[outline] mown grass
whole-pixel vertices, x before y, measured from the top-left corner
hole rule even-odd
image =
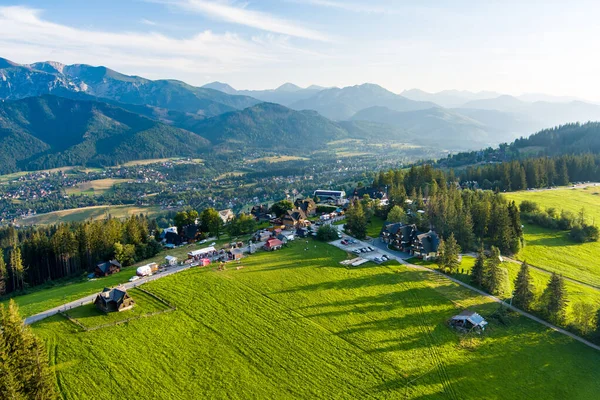
[[[567,277],[600,287],[600,268],[597,263],[600,255],[600,242],[579,244],[569,240],[567,231],[556,231],[532,225],[525,224],[524,234],[526,245],[519,253],[516,258],[522,261],[525,260],[534,265],[549,271],[560,273]],[[542,209],[555,208],[559,213],[562,209],[577,214],[583,206],[588,223],[600,221],[600,187],[590,187],[583,189],[574,189],[564,188],[540,191],[524,191],[504,194],[507,198],[519,204],[524,200],[535,201]]]
[[[510,398],[595,399],[600,391],[597,366],[600,354],[534,322],[518,316],[512,317],[508,325],[502,325],[491,319],[489,328],[483,336],[463,337],[445,326],[448,318],[466,307],[489,317],[498,305],[439,276],[398,266],[375,266],[348,269],[338,264],[348,254],[326,244],[311,241],[307,251],[305,242],[295,243],[280,252],[260,253],[243,260],[244,269],[222,271],[193,269],[146,284],[147,288],[177,306],[177,311],[90,332],[78,333],[71,323],[57,316],[34,325],[34,331],[47,342],[63,399],[92,399],[109,397],[179,399],[214,398],[400,398],[505,399]]]
[[[309,158],[297,156],[281,155],[277,156],[268,156],[250,160],[247,161],[247,163],[255,163],[259,162],[272,163],[276,163],[290,161],[307,161],[310,159]]]
[[[367,236],[371,237],[372,238],[378,238],[380,235],[383,225],[385,221],[381,218],[375,215],[373,215],[370,220],[367,227]]]
[[[94,220],[107,218],[109,215],[114,218],[124,218],[133,215],[145,214],[151,217],[161,213],[160,207],[154,206],[145,207],[139,206],[93,206],[64,210],[41,214],[25,218],[19,221],[21,225],[50,225],[65,222],[81,221],[90,219]]]
[[[128,294],[132,297],[135,303],[132,309],[120,312],[114,312],[106,314],[102,312],[93,304],[89,304],[78,307],[68,311],[68,315],[72,318],[76,319],[79,323],[89,329],[99,327],[104,325],[117,323],[132,318],[138,318],[155,312],[167,310],[171,307],[136,288],[128,290]]]

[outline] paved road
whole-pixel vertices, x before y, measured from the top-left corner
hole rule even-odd
[[[53,308],[26,318],[25,320],[25,324],[31,324],[61,312],[87,304],[92,303],[95,299],[98,293],[92,294],[76,300]],[[119,285],[118,288],[130,289],[151,281],[152,281],[192,268],[189,264],[187,265],[182,265],[170,268],[165,271],[149,276],[145,277],[133,282],[129,282]]]
[[[398,256],[393,252],[379,248],[377,252],[386,255],[391,259],[395,259],[407,267],[423,271],[434,273],[475,292],[492,300],[497,303],[502,304],[509,309],[518,313],[551,329],[565,335],[594,349],[600,351],[600,346],[592,343],[585,339],[565,330],[546,321],[522,310],[506,303],[500,299],[481,290],[433,269],[408,263],[404,258]],[[349,246],[345,246],[340,243],[340,239],[329,243],[346,251],[349,251]],[[367,246],[371,243],[357,240],[357,243],[351,247],[350,250],[354,248]],[[365,258],[369,258],[369,256],[361,254],[361,257]]]

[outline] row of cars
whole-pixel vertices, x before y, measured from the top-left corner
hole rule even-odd
[[[365,247],[364,247],[352,250],[353,253],[359,255],[362,253],[367,253],[375,251],[375,250],[373,247],[369,246]]]

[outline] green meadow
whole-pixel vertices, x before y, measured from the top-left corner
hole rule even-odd
[[[524,230],[526,244],[516,257],[521,261],[525,260],[538,267],[550,271],[560,273],[569,278],[600,287],[600,266],[597,261],[600,254],[600,242],[579,244],[569,240],[567,231],[556,231],[531,225],[526,225]],[[504,194],[507,198],[519,204],[524,200],[534,201],[543,209],[554,208],[559,212],[563,210],[570,211],[576,214],[583,208],[588,223],[600,223],[600,187],[591,187],[580,189],[564,188],[539,191],[524,191]]]
[[[268,398],[312,398],[525,399],[596,399],[600,390],[600,353],[523,317],[512,316],[503,325],[492,317],[499,305],[436,274],[391,264],[379,266],[370,263],[356,268],[346,268],[338,263],[349,255],[335,247],[312,241],[297,242],[278,252],[260,252],[223,271],[212,269],[193,269],[146,284],[145,289],[160,296],[178,308],[174,311],[84,333],[62,316],[56,316],[33,325],[35,332],[46,341],[61,395],[66,399],[96,399],[116,396],[129,399]],[[447,327],[446,320],[467,307],[488,317],[490,324],[483,335],[461,335]]]

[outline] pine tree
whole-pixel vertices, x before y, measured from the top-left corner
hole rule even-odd
[[[24,276],[25,270],[23,266],[20,248],[17,247],[12,250],[10,258],[10,264],[11,268],[14,278],[14,285],[15,285],[14,289],[20,288],[22,291],[24,288]]]
[[[530,273],[528,264],[524,261],[521,266],[520,270],[515,280],[515,291],[514,295],[513,300],[514,305],[522,309],[527,311],[531,309],[531,305],[534,299],[534,293],[532,289],[532,285]]]
[[[362,203],[357,201],[352,203],[348,209],[346,215],[346,222],[345,226],[351,233],[351,234],[360,239],[366,238],[367,226],[367,221],[365,213],[361,204]]]
[[[6,283],[8,279],[8,273],[5,261],[4,260],[4,253],[2,249],[0,249],[0,296],[2,296],[7,293],[6,292]]]
[[[455,239],[453,232],[446,241],[442,240],[439,245],[438,250],[440,254],[439,259],[439,264],[446,272],[450,273],[454,273],[457,271],[460,264],[458,257],[460,252],[460,248],[458,244]]]
[[[567,295],[565,284],[562,275],[555,274],[554,272],[543,294],[543,301],[544,311],[551,321],[558,324],[564,323],[566,315]]]
[[[491,251],[491,255],[486,261],[486,274],[484,284],[485,287],[488,292],[494,295],[500,294],[502,287],[502,278],[500,270],[500,266],[501,262],[500,257],[500,252],[498,248],[492,245]]]
[[[48,357],[42,344],[33,334],[30,327],[25,325],[19,314],[16,304],[11,300],[7,308],[0,307],[1,321],[0,358],[7,361],[0,364],[0,369],[5,369],[9,374],[0,378],[0,388],[6,389],[13,396],[2,398],[26,399],[56,399],[57,395],[52,375],[47,364]]]
[[[486,275],[487,275],[484,251],[483,246],[480,246],[475,263],[471,271],[471,281],[480,287],[484,285]]]

